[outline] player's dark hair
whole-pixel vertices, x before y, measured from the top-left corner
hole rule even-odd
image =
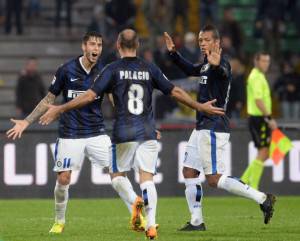
[[[91,37],[100,38],[102,39],[102,35],[98,32],[94,31],[90,31],[86,32],[82,39],[82,42],[86,44],[87,42]]]
[[[125,33],[129,30],[127,29],[126,29],[121,32],[120,33],[118,39],[120,46],[123,49],[137,49],[139,44],[139,40],[138,36],[136,32],[132,30],[133,34],[131,35]]]
[[[262,55],[263,56],[270,55],[267,51],[261,50],[263,51],[259,51],[255,53],[254,58],[255,61],[258,61]]]
[[[220,35],[218,29],[213,25],[209,25],[211,24],[204,26],[201,30],[201,32],[212,32],[213,36],[213,37],[215,40],[219,40],[220,39]]]

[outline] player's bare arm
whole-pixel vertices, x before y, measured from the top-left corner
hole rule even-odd
[[[115,106],[113,96],[111,93],[107,95],[110,102],[113,107]]]
[[[49,92],[48,93],[39,103],[35,108],[24,120],[20,120],[12,119],[11,120],[15,125],[10,129],[6,132],[6,134],[8,138],[12,138],[14,140],[17,138],[21,138],[23,132],[27,127],[38,119],[41,115],[45,113],[48,107],[46,106],[49,104],[53,104],[55,100],[56,96]]]
[[[187,92],[180,88],[175,86],[172,91],[171,94],[172,98],[173,97],[180,102],[190,107],[191,108],[201,112],[203,112],[210,115],[223,115],[225,114],[224,109],[217,107],[213,106],[213,105],[216,101],[217,100],[212,100],[204,103],[200,103],[194,100],[189,96]]]
[[[167,49],[169,50],[167,51],[174,52],[176,51],[175,45],[172,39],[168,33],[166,32],[164,32],[164,37]]]
[[[78,96],[74,99],[62,105],[47,105],[48,109],[46,113],[41,116],[40,119],[39,123],[43,125],[47,125],[49,124],[59,117],[60,114],[68,111],[73,109],[77,109],[84,106],[93,101],[94,101],[97,96],[95,92],[91,90],[87,90],[86,92]]]

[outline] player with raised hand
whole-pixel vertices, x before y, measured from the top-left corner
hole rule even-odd
[[[49,232],[58,234],[63,232],[65,225],[65,216],[69,195],[69,188],[72,171],[80,169],[85,155],[90,159],[91,163],[103,167],[107,167],[109,160],[109,150],[111,143],[109,136],[106,133],[102,113],[100,107],[103,96],[95,96],[91,103],[83,108],[65,113],[60,117],[59,124],[59,137],[57,140],[55,148],[55,163],[54,170],[57,174],[57,180],[54,191],[55,203],[55,222]],[[82,55],[71,60],[59,67],[49,88],[49,92],[40,102],[32,112],[23,120],[10,120],[15,124],[7,133],[8,138],[16,139],[21,138],[22,134],[27,127],[35,121],[39,119],[41,115],[45,113],[48,108],[48,104],[53,104],[57,96],[62,92],[63,96],[63,102],[67,103],[77,96],[83,93],[92,86],[94,79],[100,72],[104,66],[99,60],[102,50],[102,36],[96,32],[88,32],[83,36],[82,45],[83,56]]]
[[[219,116],[206,115],[205,113],[197,112],[197,119],[196,128],[192,133],[186,148],[185,158],[183,166],[183,173],[185,180],[185,193],[191,216],[191,220],[179,231],[202,231],[206,230],[202,214],[202,206],[201,202],[203,195],[199,174],[203,169],[208,184],[212,187],[223,189],[231,193],[251,199],[255,201],[259,204],[264,216],[264,223],[268,224],[273,214],[275,198],[272,194],[266,194],[256,190],[233,177],[224,175],[225,169],[225,164],[223,158],[226,144],[229,142],[229,121],[227,115]],[[164,33],[165,42],[171,58],[175,64],[185,72],[188,76],[199,76],[198,84],[198,93],[197,100],[201,103],[205,102],[210,99],[217,99],[215,106],[226,110],[227,105],[229,98],[231,79],[231,68],[229,63],[223,55],[220,46],[220,38],[218,30],[213,25],[207,25],[199,32],[199,46],[204,57],[204,62],[199,64],[193,64],[184,59],[176,50],[175,45],[168,33]]]
[[[145,211],[147,219],[146,237],[152,239],[157,237],[156,223],[155,220],[156,216],[157,194],[153,180],[153,176],[156,171],[156,163],[158,155],[158,151],[152,105],[152,94],[154,89],[158,89],[166,95],[170,95],[184,104],[199,111],[204,111],[209,114],[214,115],[224,115],[223,109],[213,106],[214,100],[201,104],[195,101],[182,89],[173,85],[164,75],[158,67],[137,57],[137,50],[139,46],[139,40],[136,32],[130,29],[125,29],[118,35],[117,46],[121,59],[109,64],[95,81],[94,86],[89,90],[75,99],[63,105],[57,106],[51,105],[48,110],[40,119],[41,124],[48,124],[56,118],[60,114],[73,109],[82,107],[92,101],[97,95],[105,93],[112,93],[115,106],[116,119],[113,128],[110,168],[112,179],[112,185],[124,201],[132,203],[138,203],[139,207],[145,206]],[[140,184],[143,200],[138,200],[130,182],[127,178],[126,173],[133,167],[140,175]]]

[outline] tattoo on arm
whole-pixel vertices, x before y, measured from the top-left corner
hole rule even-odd
[[[47,111],[46,103],[47,104],[53,104],[55,100],[56,96],[49,92],[48,93],[39,103],[35,108],[25,119],[27,121],[31,124],[35,121]]]

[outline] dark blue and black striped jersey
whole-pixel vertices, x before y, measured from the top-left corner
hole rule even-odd
[[[99,135],[105,133],[105,129],[103,117],[100,106],[103,98],[103,96],[99,96],[91,103],[79,109],[75,109],[64,113],[60,116],[59,125],[59,137],[64,138],[86,138]],[[51,85],[48,91],[57,96],[62,92],[63,98],[63,103],[70,101],[87,90],[91,87],[96,76],[100,73],[103,68],[103,64],[99,61],[91,70],[88,74],[80,62],[80,57],[76,58],[71,60],[59,67],[54,77]]]
[[[227,59],[223,56],[221,56],[221,61],[219,66],[211,66],[205,58],[203,63],[194,65],[186,60],[177,52],[170,52],[169,54],[172,59],[176,65],[180,67],[187,75],[192,76],[199,76],[198,83],[198,88],[197,101],[201,103],[206,102],[210,100],[216,99],[217,101],[215,105],[226,110],[229,99],[230,88],[232,76],[231,75],[231,68],[229,63]],[[197,112],[197,117],[196,130],[206,129],[211,130],[218,132],[230,132],[229,124],[229,120],[227,116],[215,116],[207,115],[201,112]]]
[[[112,93],[115,106],[115,121],[113,129],[113,135],[112,139],[113,143],[121,143],[135,141],[151,140],[156,139],[155,124],[152,107],[152,94],[154,89],[160,89],[164,94],[169,95],[174,87],[174,85],[166,78],[158,67],[153,64],[148,63],[137,57],[125,57],[106,66],[91,89],[97,94]]]

